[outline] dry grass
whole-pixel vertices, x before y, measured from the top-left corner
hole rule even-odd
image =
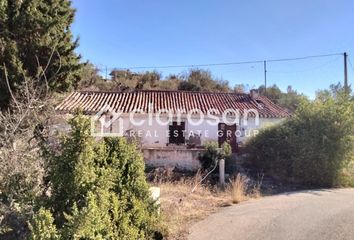
[[[252,190],[251,194],[250,195],[251,198],[253,198],[257,199],[262,197],[262,193],[261,192],[260,187],[259,185],[255,185]]]
[[[180,179],[177,181],[166,181],[166,179],[174,179],[170,175],[161,182],[161,178],[155,179],[154,185],[160,187],[161,191],[160,201],[161,205],[161,216],[163,224],[163,230],[167,236],[167,239],[186,239],[188,232],[188,228],[194,223],[217,211],[219,208],[229,206],[233,203],[239,203],[250,198],[257,198],[261,197],[260,189],[261,185],[261,180],[251,190],[249,195],[246,194],[247,190],[246,178],[238,174],[235,178],[224,190],[214,185],[206,183],[199,184],[202,177],[202,173],[198,172],[194,177],[187,177]],[[193,193],[192,190],[196,185],[198,185]]]
[[[264,175],[262,174],[260,175],[258,175],[258,180],[257,180],[255,185],[253,186],[250,196],[251,198],[255,198],[257,199],[262,197],[262,193],[261,189]]]
[[[188,232],[188,227],[193,223],[215,212],[218,208],[230,205],[229,197],[226,192],[219,191],[217,188],[214,188],[209,185],[199,185],[193,193],[191,191],[195,185],[195,184],[199,182],[202,174],[198,173],[194,178],[182,180],[173,183],[169,182],[157,185],[161,188],[161,195],[160,199],[161,205],[161,213],[162,221],[167,232],[167,239],[185,239]]]
[[[231,199],[232,203],[234,203],[236,204],[246,200],[247,199],[246,190],[247,186],[246,185],[246,181],[245,177],[240,175],[241,174],[237,174],[236,178],[232,181],[231,182],[230,187]]]

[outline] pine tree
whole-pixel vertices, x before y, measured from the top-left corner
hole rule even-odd
[[[80,62],[80,57],[74,51],[78,44],[73,38],[70,27],[74,19],[75,10],[71,7],[71,1],[67,0],[53,0],[49,1],[41,0],[0,0],[0,100],[2,107],[6,106],[10,100],[10,96],[7,85],[5,75],[7,73],[10,86],[13,91],[17,91],[23,81],[27,77],[38,80],[38,86],[47,87],[55,91],[65,91],[75,86],[79,79],[81,66]]]

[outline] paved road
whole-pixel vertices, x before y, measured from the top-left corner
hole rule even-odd
[[[308,191],[284,194],[253,200],[229,207],[227,207],[191,227],[188,239],[193,240],[204,240],[208,239],[217,240],[254,240],[258,239],[267,240],[341,240],[354,240],[354,189],[332,189],[330,190],[324,190]]]

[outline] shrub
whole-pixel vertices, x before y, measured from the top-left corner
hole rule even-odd
[[[227,142],[224,142],[221,147],[222,151],[222,155],[224,156],[221,156],[227,158],[230,157],[232,154],[232,149],[231,145]]]
[[[55,226],[58,230],[61,239],[146,239],[153,236],[157,222],[157,209],[151,198],[145,178],[143,157],[137,151],[135,146],[127,143],[124,138],[106,138],[100,141],[96,141],[90,135],[90,120],[79,114],[70,120],[71,133],[60,142],[60,151],[55,152],[45,147],[43,154],[48,164],[47,174],[51,188],[51,196],[45,201],[48,209],[52,209],[51,213],[54,218]],[[34,217],[33,229],[38,229],[38,220],[42,214],[40,210]],[[37,232],[32,231],[32,238]]]
[[[284,182],[294,182],[303,184],[309,186],[321,186],[326,187],[340,185],[347,185],[354,182],[354,176],[349,174],[344,175],[350,165],[354,160],[353,154],[354,144],[354,102],[349,98],[347,94],[340,94],[335,97],[329,95],[319,98],[312,102],[306,101],[302,102],[292,118],[280,125],[271,127],[264,130],[257,136],[249,141],[247,145],[247,149],[250,154],[250,160],[259,170],[263,170]]]
[[[40,209],[36,215],[33,220],[33,225],[30,225],[31,235],[31,240],[44,240],[42,239],[51,240],[58,240],[59,236],[56,228],[54,224],[54,220],[51,213],[47,210],[43,208],[40,208]]]
[[[204,144],[204,148],[207,150],[199,156],[199,160],[202,166],[202,168],[206,170],[214,167],[218,160],[224,158],[227,162],[230,158],[232,153],[232,149],[230,144],[226,142],[223,143],[220,149],[218,142],[214,141],[209,141]]]
[[[218,147],[218,143],[214,141],[209,141],[204,144],[204,147],[206,151],[200,154],[202,155],[199,156],[199,160],[203,169],[209,169],[214,167],[217,162],[217,160],[219,156]]]

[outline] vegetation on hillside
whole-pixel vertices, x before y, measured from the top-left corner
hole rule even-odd
[[[247,147],[250,154],[250,160],[260,171],[264,171],[283,182],[293,182],[314,187],[346,186],[350,185],[354,187],[354,101],[352,96],[339,87],[331,86],[332,91],[324,91],[318,92],[316,100],[312,101],[305,100],[301,102],[293,117],[285,122],[281,125],[268,128],[263,131],[249,142]]]
[[[104,79],[100,76],[97,68],[92,63],[87,63],[84,68],[85,70],[82,76],[82,79],[79,85],[79,89],[108,90],[120,90],[135,89],[139,90],[150,89],[180,90],[189,91],[206,91],[229,92],[231,91],[228,81],[216,79],[211,73],[210,71],[201,69],[191,69],[187,72],[176,75],[170,75],[163,79],[161,74],[156,71],[147,71],[138,73],[132,72],[129,70],[115,70],[110,73],[111,79]]]
[[[282,92],[280,88],[275,84],[271,86],[269,86],[265,89],[263,85],[258,88],[259,93],[266,96],[270,99],[275,103],[285,108],[290,112],[294,112],[300,104],[302,100],[306,98],[303,94],[300,94],[290,86],[289,85],[286,92]]]
[[[209,70],[197,69],[190,69],[189,71],[174,75],[173,74],[163,78],[161,74],[156,71],[147,71],[138,73],[127,70],[115,70],[111,72],[111,79],[104,79],[99,73],[99,69],[89,62],[84,67],[81,80],[78,87],[81,90],[95,90],[112,91],[141,90],[178,90],[189,91],[212,92],[223,92],[248,93],[250,89],[249,85],[241,84],[237,84],[232,88],[227,80],[215,78]],[[265,90],[264,86],[260,86],[258,90],[261,95],[265,95],[277,104],[285,108],[290,112],[295,111],[302,99],[306,97],[294,90],[289,85],[286,92],[282,92],[280,88],[274,84]]]

